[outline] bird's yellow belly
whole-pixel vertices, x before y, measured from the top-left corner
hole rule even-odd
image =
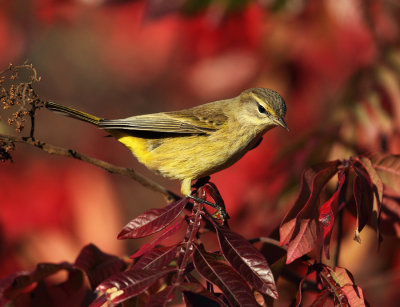
[[[222,144],[219,142],[211,142],[208,136],[201,137],[198,136],[194,137],[184,137],[180,139],[174,139],[163,144],[154,150],[151,154],[154,158],[151,162],[150,168],[154,168],[161,172],[164,176],[172,177],[178,179],[193,178],[193,179],[205,176],[211,174],[227,167],[236,161],[229,163],[237,154],[234,149],[226,144]]]
[[[118,135],[112,133],[117,139],[131,150],[138,160],[149,168],[167,177],[182,180],[188,178],[194,179],[206,176],[226,168],[238,161],[248,150],[248,144],[238,137],[238,138],[218,139],[218,134],[175,137],[159,139],[146,139],[135,137],[122,133]],[[234,140],[229,143],[229,139]]]

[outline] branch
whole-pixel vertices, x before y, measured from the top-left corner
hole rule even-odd
[[[136,181],[145,187],[162,194],[166,197],[168,201],[180,199],[180,197],[157,183],[147,178],[141,174],[130,168],[120,167],[98,159],[85,155],[74,150],[40,142],[39,140],[26,137],[19,137],[1,134],[0,135],[0,139],[8,143],[21,143],[30,145],[40,149],[50,154],[69,157],[92,164],[105,170],[112,174],[118,174],[127,177]]]

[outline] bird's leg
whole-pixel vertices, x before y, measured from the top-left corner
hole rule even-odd
[[[194,185],[192,186],[196,188],[188,197],[194,200],[194,201],[208,205],[218,210],[219,215],[220,214],[223,221],[224,221],[230,218],[226,211],[224,206],[223,201],[218,192],[216,186],[212,183],[209,182],[210,177],[209,176],[202,178],[198,179]],[[213,190],[216,190],[210,195],[216,202],[217,203],[213,203],[206,200],[200,197],[198,197],[199,193],[198,192],[201,188],[207,186]],[[209,190],[208,188],[206,191]]]
[[[188,195],[187,197],[194,200],[195,201],[199,203],[202,203],[210,206],[216,209],[221,210],[222,208],[216,204],[213,203],[198,197],[194,195]]]

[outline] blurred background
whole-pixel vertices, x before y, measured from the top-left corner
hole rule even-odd
[[[212,176],[222,195],[232,218],[231,227],[246,237],[268,236],[277,228],[298,194],[302,170],[315,163],[335,159],[343,159],[366,151],[383,151],[400,154],[400,3],[395,0],[309,0],[151,0],[147,1],[109,0],[0,0],[0,70],[27,61],[35,66],[43,80],[34,87],[41,99],[71,106],[99,116],[116,118],[145,113],[176,110],[219,99],[232,98],[248,87],[265,87],[277,90],[284,98],[288,108],[286,120],[291,132],[276,128],[267,134],[260,146],[230,168]],[[13,154],[14,163],[7,162],[0,165],[0,278],[21,269],[31,269],[40,261],[73,261],[83,246],[92,242],[105,252],[121,256],[133,253],[144,241],[117,241],[116,236],[127,222],[147,209],[165,205],[163,197],[130,180],[71,159],[51,155],[20,144]],[[389,306],[400,299],[398,289],[400,285],[399,208],[395,218],[383,215],[384,241],[378,254],[375,233],[367,228],[361,233],[362,245],[353,241],[354,217],[345,215],[345,235],[339,264],[350,270],[372,305],[379,302]],[[179,183],[155,175],[139,164],[123,146],[94,127],[41,109],[37,116],[36,138],[44,142],[73,149],[120,166],[131,167],[175,192],[179,192]],[[15,129],[0,120],[0,133],[15,134]]]

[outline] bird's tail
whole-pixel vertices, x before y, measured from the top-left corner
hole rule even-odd
[[[47,109],[76,119],[96,125],[99,125],[99,123],[102,118],[91,115],[75,109],[61,105],[55,103],[50,101],[47,101],[45,105]]]

